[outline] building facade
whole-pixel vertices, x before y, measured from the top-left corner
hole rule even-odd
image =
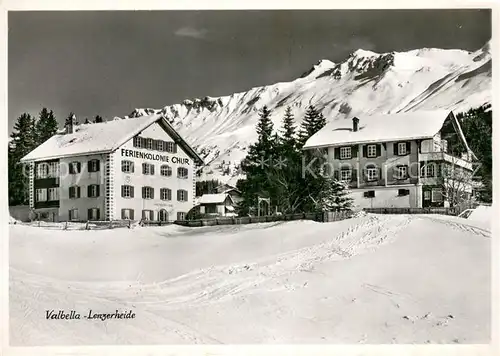
[[[30,195],[30,206],[40,218],[55,221],[145,220],[166,221],[183,220],[186,214],[194,205],[196,171],[202,166],[203,161],[162,116],[154,116],[110,121],[103,123],[73,126],[67,128],[65,133],[56,135],[22,159],[29,167]]]
[[[350,189],[355,206],[359,208],[412,208],[449,206],[455,198],[453,194],[461,194],[460,200],[470,198],[473,185],[472,178],[474,155],[468,146],[459,124],[453,113],[440,111],[403,114],[368,116],[361,118],[354,117],[349,127],[342,121],[329,125],[310,138],[305,145],[305,149],[314,151],[319,156],[326,157],[328,164],[324,166],[338,179],[345,182]],[[454,147],[460,147],[460,153],[452,152],[448,147],[448,140],[455,142]]]

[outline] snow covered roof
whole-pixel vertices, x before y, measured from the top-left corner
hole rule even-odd
[[[197,153],[183,140],[162,115],[141,116],[143,117],[108,121],[101,123],[86,124],[76,125],[74,128],[75,132],[71,134],[56,134],[21,159],[22,162],[36,161],[73,156],[112,152],[146,128],[158,121],[159,121],[178,144],[196,161],[203,162]]]
[[[359,120],[359,129],[355,133],[353,130],[353,123],[351,119],[342,120],[338,120],[331,122],[318,132],[308,139],[304,147],[305,149],[350,144],[355,144],[369,142],[377,142],[430,138],[440,131],[446,119],[452,113],[448,110],[438,110],[434,111],[418,111],[392,114],[374,115],[364,115],[356,116]]]
[[[228,194],[223,193],[219,194],[203,194],[199,199],[199,204],[221,204],[225,201],[228,196],[230,200],[231,198]]]

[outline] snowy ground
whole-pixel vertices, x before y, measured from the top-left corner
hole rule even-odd
[[[174,226],[90,231],[66,231],[22,225],[10,225],[10,338],[12,346],[108,344],[281,343],[490,343],[490,249],[491,237],[488,224],[483,221],[441,216],[367,215],[331,224],[306,221],[194,228]],[[136,318],[125,320],[46,320],[46,311],[51,309],[86,314],[133,310]]]

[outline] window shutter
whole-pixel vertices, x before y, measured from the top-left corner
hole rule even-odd
[[[381,145],[377,144],[376,147],[376,156],[379,157],[381,156]]]
[[[96,160],[96,172],[100,171],[100,160]]]
[[[354,145],[352,146],[351,147],[351,154],[352,158],[357,158],[358,156],[358,145]]]
[[[407,154],[411,153],[411,142],[406,142],[406,148]]]
[[[398,143],[394,143],[393,146],[393,154],[395,155],[399,155],[398,147]]]
[[[89,185],[87,188],[87,197],[91,197],[92,195],[91,196],[91,191],[92,185]]]
[[[134,173],[134,163],[132,162],[131,161],[129,165],[130,169],[130,172],[133,173]]]
[[[339,178],[339,170],[334,170],[334,179],[338,180]]]
[[[68,210],[68,220],[72,220],[72,217],[71,210],[72,209]]]
[[[152,200],[153,198],[154,200],[154,188],[151,187],[150,189],[151,195],[150,194]]]
[[[178,189],[177,194],[177,201],[180,201],[180,192]]]
[[[81,196],[81,188],[79,185],[77,188],[77,197],[80,198]]]
[[[146,163],[143,163],[142,166],[142,173],[145,174],[146,174]]]
[[[81,162],[77,162],[77,173],[80,173],[81,171]]]
[[[367,145],[363,145],[363,149],[362,147],[363,152],[362,156],[365,157],[367,157],[367,147],[368,147]]]
[[[177,153],[177,143],[174,143],[173,147],[173,151],[175,151],[172,153]]]
[[[153,165],[151,165],[150,168],[151,169],[150,174],[153,175],[155,174],[155,166]]]
[[[73,198],[74,196],[74,187],[69,187],[69,198]]]
[[[100,218],[100,209],[96,209],[96,220],[98,220],[99,222]]]
[[[134,187],[132,186],[130,186],[130,197],[133,198],[134,198]]]
[[[145,199],[145,189],[147,188],[143,187],[142,188],[142,198]]]
[[[124,197],[125,197],[125,193],[124,195],[125,190],[125,186],[122,185],[121,190],[121,196]]]
[[[87,212],[87,220],[91,220],[92,218],[92,209],[88,209]]]
[[[92,160],[91,160],[87,162],[87,168],[88,172],[92,172],[94,171],[92,165]]]
[[[69,172],[70,174],[74,174],[75,173],[74,169],[74,165],[75,164],[71,163],[69,165]]]
[[[352,182],[356,182],[357,180],[357,171],[356,169],[352,169],[351,174],[351,180]]]
[[[340,149],[341,148],[338,147],[334,148],[334,159],[340,159]]]
[[[99,197],[100,195],[100,185],[96,185],[96,197]]]
[[[121,209],[121,219],[125,219],[125,209]],[[134,141],[135,143],[135,140]]]

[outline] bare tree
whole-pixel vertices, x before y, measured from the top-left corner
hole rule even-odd
[[[473,171],[458,164],[459,160],[464,161],[459,158],[451,156],[451,161],[444,164],[441,170],[442,186],[443,198],[449,202],[450,207],[460,207],[464,209],[471,206],[474,202],[472,192],[475,182],[473,179]]]

